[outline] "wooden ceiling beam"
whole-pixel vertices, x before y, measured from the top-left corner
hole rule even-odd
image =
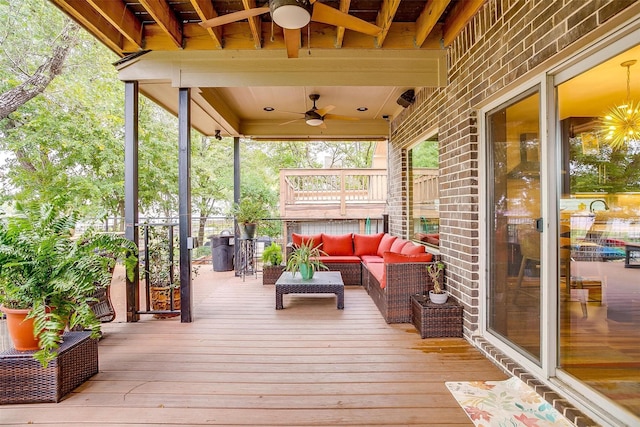
[[[416,22],[416,32],[415,43],[416,47],[421,47],[429,34],[433,31],[439,20],[442,15],[451,1],[452,0],[429,0],[418,18]]]
[[[335,45],[336,48],[340,48],[343,44],[345,31],[345,27],[337,27],[337,31]],[[348,13],[350,8],[351,0],[340,0],[339,10],[344,13]]]
[[[143,30],[140,22],[121,0],[87,0],[88,3],[105,19],[125,37],[129,41],[135,45],[139,49],[143,49]]]
[[[443,46],[448,47],[473,17],[488,0],[467,0],[457,3],[449,15],[449,17],[443,27]]]
[[[287,54],[287,58],[299,58],[299,51],[301,44],[301,29],[289,29],[283,28],[284,32],[284,37]]]
[[[262,47],[261,26],[262,20],[259,15],[258,16],[250,17],[249,16],[248,21],[251,33],[254,43],[256,49],[260,49]],[[242,0],[243,5],[246,11],[247,10],[256,8],[255,0]]]
[[[376,35],[376,43],[378,47],[382,47],[385,39],[390,28],[398,8],[400,4],[400,0],[384,0],[378,13],[376,20],[376,25],[383,29],[377,37]]]
[[[176,18],[167,2],[163,0],[139,0],[141,4],[155,21],[167,34],[175,45],[179,48],[183,48],[183,36],[182,25]]]
[[[123,50],[124,41],[121,33],[85,0],[49,0],[54,4],[62,11],[73,19],[118,55],[123,56],[125,52]]]
[[[191,0],[191,3],[196,13],[202,22],[208,19],[214,18],[218,16],[217,11],[213,7],[212,2],[208,0]],[[223,48],[222,37],[222,32],[221,27],[213,27],[211,28],[205,29],[210,36],[214,44],[214,48],[219,49]]]

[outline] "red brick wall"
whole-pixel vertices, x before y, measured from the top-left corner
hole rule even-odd
[[[572,53],[634,16],[640,17],[640,7],[638,1],[622,0],[607,1],[571,0],[489,0],[448,49],[449,83],[445,89],[423,89],[416,94],[416,102],[404,110],[391,124],[391,138],[389,146],[389,205],[390,233],[397,235],[407,236],[411,228],[408,222],[407,148],[428,130],[437,127],[440,147],[440,249],[447,267],[447,285],[450,292],[464,304],[465,322],[465,335],[470,336],[479,326],[478,310],[479,304],[479,219],[480,201],[478,196],[479,142],[477,109],[479,104],[504,91],[532,75],[540,75],[553,64],[557,64]]]

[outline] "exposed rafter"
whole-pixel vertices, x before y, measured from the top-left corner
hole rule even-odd
[[[384,0],[376,18],[376,25],[382,28],[382,30],[376,38],[376,43],[378,47],[383,45],[395,16],[395,15],[400,4],[400,0]]]
[[[126,52],[123,49],[123,40],[122,33],[107,20],[86,1],[68,0],[49,0],[54,4],[70,16],[83,27],[93,34],[102,42],[112,50],[123,57]]]
[[[444,46],[449,46],[466,25],[487,1],[488,0],[466,0],[457,3],[446,22],[443,29],[443,42]]]
[[[105,19],[128,40],[139,48],[143,49],[142,30],[142,25],[121,0],[86,0],[90,5]]]
[[[337,31],[335,45],[336,48],[342,47],[344,38],[345,31],[345,27],[337,27]],[[351,0],[341,0],[340,3],[339,9],[341,12],[348,13],[350,8]]]
[[[426,4],[416,23],[416,33],[415,44],[418,48],[424,43],[427,37],[433,30],[444,12],[451,1],[452,0],[429,0]]]
[[[209,19],[214,18],[218,16],[218,14],[214,8],[211,1],[207,0],[191,0],[191,3],[196,13],[201,20],[202,21]],[[214,45],[214,48],[218,49],[223,47],[222,40],[222,35],[221,28],[210,28],[205,31],[210,35]]]
[[[166,1],[162,0],[139,0],[141,4],[153,18],[158,26],[167,34],[175,45],[179,48],[183,48],[183,31],[182,24],[178,22],[175,16]]]
[[[260,49],[262,46],[262,41],[261,26],[262,20],[259,15],[257,16],[249,17],[248,21],[251,34],[254,41],[254,45],[256,49]],[[246,10],[256,8],[256,4],[255,0],[242,0],[243,5]]]

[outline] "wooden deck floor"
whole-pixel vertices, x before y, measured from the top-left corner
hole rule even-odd
[[[444,381],[501,380],[507,377],[462,338],[422,339],[411,324],[387,325],[365,291],[358,287],[346,287],[344,311],[337,309],[334,295],[303,296],[284,295],[285,310],[275,311],[274,286],[263,286],[260,278],[235,279],[233,272],[214,273],[209,266],[203,266],[195,280],[194,323],[182,325],[178,319],[157,320],[146,318],[137,323],[111,323],[104,326],[105,337],[99,342],[99,372],[59,404],[0,405],[0,425],[92,425],[125,426],[148,425],[183,426],[213,425],[286,426],[372,426],[380,425],[465,426],[473,425],[445,387]]]

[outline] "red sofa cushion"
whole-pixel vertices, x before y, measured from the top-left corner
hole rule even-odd
[[[423,262],[425,263],[433,261],[433,254],[429,253],[413,254],[413,255],[393,253],[394,252],[386,252],[384,255],[384,264],[397,263],[412,263]]]
[[[412,243],[408,243],[402,248],[400,252],[401,254],[412,255],[425,253],[425,247],[422,245],[416,245]]]
[[[305,235],[294,233],[292,233],[292,241],[294,246],[299,247],[304,243],[306,244],[309,240],[313,241],[313,246],[315,247],[319,246],[323,243],[322,238],[322,234],[312,235]]]
[[[380,288],[384,288],[386,284],[385,281],[384,275],[385,271],[385,267],[384,263],[373,263],[367,266],[367,270],[373,275],[380,284]]]
[[[408,241],[400,238],[397,238],[393,243],[389,251],[392,252],[397,253],[401,253],[402,248],[407,244],[409,243]],[[383,255],[384,257],[384,253],[383,251]]]
[[[363,255],[362,257],[361,255],[362,262],[366,265],[370,264],[371,263],[383,263],[384,261],[383,257],[381,257],[377,255]]]
[[[383,256],[384,252],[390,251],[391,249],[392,244],[397,240],[397,236],[393,236],[389,234],[384,234],[379,244],[377,252],[377,255],[381,257]]]
[[[353,246],[353,237],[351,233],[343,235],[329,235],[322,233],[322,249],[326,254],[331,256],[342,255],[354,255]]]
[[[360,258],[354,255],[348,256],[350,255],[333,255],[331,256],[319,256],[319,260],[325,264],[336,263],[357,263],[362,262]]]
[[[354,248],[354,253],[356,256],[371,255],[376,255],[380,243],[385,233],[379,233],[372,235],[354,234],[353,238]]]

